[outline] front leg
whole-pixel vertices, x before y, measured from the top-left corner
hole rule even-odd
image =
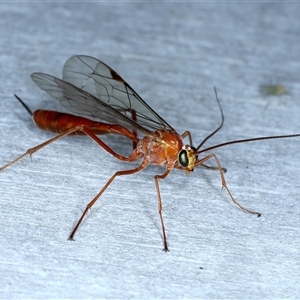
[[[167,170],[161,175],[156,175],[154,176],[155,184],[157,192],[158,202],[158,210],[161,222],[162,229],[163,235],[164,245],[164,249],[162,249],[166,252],[169,251],[168,248],[167,240],[166,236],[164,223],[162,213],[163,208],[162,203],[159,186],[158,179],[164,179],[168,176],[172,169],[171,168],[167,168]]]

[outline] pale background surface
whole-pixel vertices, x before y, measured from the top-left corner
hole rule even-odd
[[[244,213],[232,205],[226,191],[221,191],[219,174],[199,168],[188,178],[183,172],[175,171],[160,185],[164,206],[164,215],[170,250],[167,254],[162,251],[162,241],[153,176],[165,170],[154,166],[136,175],[117,179],[102,197],[78,231],[75,243],[66,239],[86,205],[115,171],[132,167],[111,157],[86,137],[71,137],[60,141],[35,154],[32,162],[27,158],[1,173],[0,222],[0,298],[262,298],[297,298],[300,294],[299,229],[300,207],[300,168],[299,139],[260,142],[226,147],[215,151],[224,167],[229,168],[226,177],[229,188],[240,204],[263,213],[261,219]],[[217,86],[226,119],[224,129],[206,144],[211,145],[229,140],[259,136],[299,133],[300,99],[300,40],[299,3],[120,3],[15,3],[0,3],[0,60],[1,68],[0,135],[0,166],[27,149],[54,136],[36,128],[23,108],[12,95],[16,93],[34,110],[39,108],[62,109],[59,105],[31,81],[30,74],[37,71],[44,72],[60,77],[65,60],[75,54],[86,54],[101,59],[122,75],[144,99],[179,132],[191,130],[196,145],[219,124],[220,118],[212,87]],[[287,94],[280,96],[263,96],[260,91],[260,85],[279,84],[286,86]],[[104,138],[118,151],[131,149],[116,136]]]

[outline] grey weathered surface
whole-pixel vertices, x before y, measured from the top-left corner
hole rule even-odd
[[[162,240],[153,175],[164,171],[154,166],[137,175],[117,179],[99,201],[78,231],[75,242],[68,241],[67,237],[85,206],[115,171],[132,167],[115,160],[85,137],[72,137],[59,141],[34,155],[32,164],[27,158],[0,174],[0,258],[0,298],[275,298],[290,298],[299,296],[299,264],[300,170],[299,139],[260,142],[226,147],[215,151],[224,167],[228,169],[226,176],[228,185],[236,199],[246,207],[260,211],[263,215],[260,219],[242,212],[232,205],[225,190],[221,192],[218,173],[198,169],[189,177],[176,170],[161,185],[166,227],[170,249],[169,253],[162,252]],[[12,94],[17,93],[32,109],[43,108],[60,109],[59,105],[33,83],[29,77],[32,72],[41,71],[60,77],[65,60],[75,54],[85,54],[99,58],[116,70],[153,108],[180,132],[191,130],[196,145],[219,124],[220,118],[212,87],[217,86],[226,119],[224,129],[210,141],[209,145],[239,138],[296,133],[300,133],[299,118],[300,31],[298,3],[229,3],[30,3],[11,3],[0,3],[1,63],[0,116],[0,166],[27,149],[50,138],[52,134],[39,131]],[[287,94],[280,96],[265,96],[260,93],[260,85],[279,84],[286,86]],[[105,137],[120,152],[124,147],[119,137]]]

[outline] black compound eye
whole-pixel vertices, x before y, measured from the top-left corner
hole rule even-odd
[[[183,167],[187,167],[189,165],[189,161],[188,157],[187,152],[186,150],[181,150],[179,154],[179,155],[178,159],[181,166]]]

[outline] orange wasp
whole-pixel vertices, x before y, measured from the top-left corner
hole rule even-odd
[[[262,137],[231,141],[220,144],[200,150],[206,141],[222,128],[224,121],[223,112],[215,90],[217,101],[221,112],[222,120],[220,126],[203,140],[197,147],[193,147],[191,133],[187,131],[180,135],[149,106],[129,85],[126,81],[107,65],[96,59],[88,56],[78,55],[68,59],[64,66],[62,80],[50,75],[42,73],[33,73],[30,78],[43,90],[59,101],[62,105],[73,113],[84,116],[82,117],[60,112],[45,110],[38,110],[32,113],[20,98],[16,96],[31,116],[37,126],[41,129],[59,133],[55,137],[37,146],[27,150],[24,154],[2,167],[0,171],[15,163],[27,155],[31,155],[45,146],[59,139],[72,134],[85,134],[95,141],[99,146],[118,159],[125,162],[133,162],[141,159],[140,165],[136,168],[115,172],[100,191],[88,204],[70,235],[69,239],[73,240],[74,236],[84,217],[116,177],[137,173],[151,164],[166,167],[163,174],[154,176],[158,202],[158,209],[163,233],[164,251],[168,251],[168,245],[162,213],[162,203],[159,186],[159,180],[167,177],[173,168],[185,171],[188,175],[198,166],[203,166],[209,169],[215,169],[219,171],[223,188],[225,188],[234,204],[244,211],[260,216],[260,213],[249,210],[237,203],[228,188],[223,174],[226,170],[222,168],[217,156],[212,153],[200,158],[198,154],[217,148],[232,144],[269,139],[299,137],[300,134]],[[117,153],[101,140],[97,135],[110,133],[124,135],[133,142],[133,151],[127,158]],[[205,162],[212,158],[216,161],[217,167],[205,166]],[[188,138],[190,144],[184,145],[183,138]]]

